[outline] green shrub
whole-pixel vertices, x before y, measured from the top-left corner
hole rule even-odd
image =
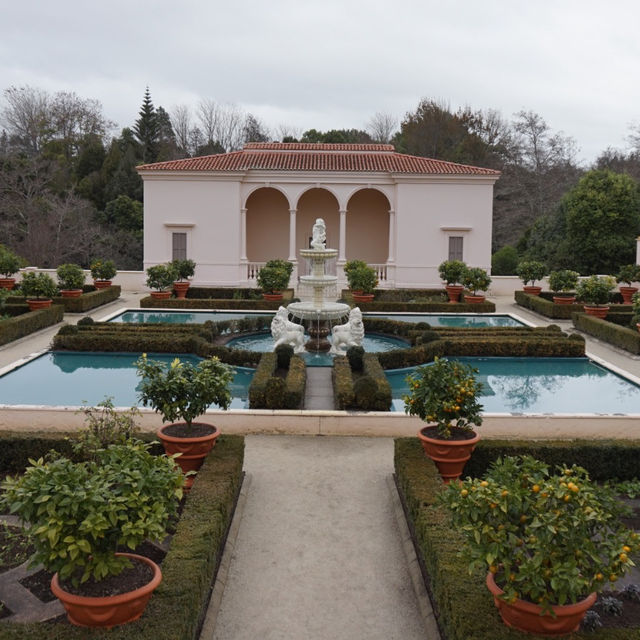
[[[274,352],[262,354],[259,362],[251,382],[248,393],[250,409],[266,408],[266,398],[265,396],[267,383],[273,376],[277,367],[277,357]]]
[[[10,278],[20,270],[26,264],[24,260],[10,249],[4,245],[0,244],[0,276],[6,278]]]
[[[285,407],[285,400],[286,384],[284,379],[279,377],[273,376],[267,382],[265,388],[265,407],[268,409],[280,409]]]
[[[275,348],[275,352],[277,357],[277,368],[282,369],[289,369],[290,361],[294,353],[294,350],[292,346],[288,344],[282,344]]]
[[[616,281],[619,283],[625,283],[629,286],[631,286],[633,282],[640,282],[640,265],[634,264],[627,265],[621,266],[616,276]]]
[[[334,399],[337,409],[344,410],[354,405],[355,400],[354,387],[351,368],[347,356],[336,356],[333,361],[332,376],[334,395]]]
[[[175,259],[169,263],[169,265],[177,280],[184,281],[194,276],[196,264],[192,259]]]
[[[462,276],[462,285],[473,293],[476,296],[478,291],[486,292],[491,283],[491,279],[485,270],[479,267],[466,268]]]
[[[363,346],[352,346],[347,349],[346,354],[352,371],[360,372],[363,368],[363,358],[365,352]]]
[[[572,319],[573,325],[579,330],[606,342],[636,355],[640,355],[640,332],[635,328],[631,328],[619,325],[609,321],[609,318],[605,319],[600,319],[585,313],[572,313]]]
[[[376,381],[372,377],[364,375],[357,379],[354,383],[354,388],[355,402],[360,409],[367,411],[373,410],[375,406],[377,387]]]
[[[576,290],[577,295],[580,300],[590,305],[606,305],[609,301],[609,297],[615,286],[615,280],[610,276],[599,276],[593,275],[578,283]]]
[[[462,279],[467,268],[466,264],[464,262],[457,260],[446,260],[439,265],[438,269],[441,279],[446,282],[447,285],[451,285],[462,284]]]
[[[284,379],[274,376],[277,366],[277,355],[272,352],[261,354],[260,360],[250,385],[248,394],[250,408],[255,409],[267,408],[274,409],[300,409],[303,405],[306,383],[306,365],[302,357],[294,354],[290,359],[287,375]],[[272,379],[281,381],[271,384],[273,388],[268,399],[268,390]]]
[[[285,402],[284,409],[301,409],[304,401],[306,384],[306,364],[303,358],[299,355],[295,355],[290,359],[289,369],[286,377]]]
[[[494,253],[491,260],[491,269],[492,275],[515,275],[519,259],[518,252],[513,246],[506,245]]]
[[[363,373],[367,376],[373,379],[376,383],[376,394],[373,409],[377,411],[389,411],[392,403],[392,393],[390,385],[378,358],[376,353],[365,353],[363,360]]]
[[[525,286],[530,282],[533,287],[536,281],[543,279],[547,272],[545,264],[537,261],[522,261],[517,265],[516,274],[522,281]]]
[[[176,274],[170,265],[162,264],[159,264],[148,267],[146,270],[147,277],[146,282],[146,286],[157,291],[162,291],[168,289],[175,280]]]
[[[113,279],[117,273],[116,267],[114,261],[98,259],[92,262],[90,266],[91,275],[94,280],[101,280],[108,281]]]
[[[579,277],[579,273],[575,271],[564,269],[565,270],[552,271],[549,275],[548,282],[549,280],[549,286],[552,291],[557,293],[562,292],[570,292],[575,291]]]
[[[48,274],[30,271],[23,274],[20,283],[20,293],[27,298],[52,298],[57,294],[58,290],[54,281]]]
[[[16,340],[39,330],[61,322],[64,314],[64,307],[55,303],[49,308],[31,312],[26,305],[7,305],[3,311],[13,316],[1,322],[0,323],[0,345]],[[12,315],[15,311],[16,315]]]
[[[290,274],[288,270],[283,267],[273,266],[265,266],[260,269],[257,278],[257,284],[265,293],[272,294],[278,293],[287,288],[290,280]]]
[[[61,290],[68,290],[81,289],[85,282],[85,274],[83,269],[79,265],[72,263],[66,263],[58,266],[56,271],[58,279],[58,285]]]

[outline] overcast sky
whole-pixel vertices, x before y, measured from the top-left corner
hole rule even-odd
[[[200,98],[211,98],[221,103],[234,103],[274,128],[282,123],[298,129],[364,128],[374,112],[392,113],[400,121],[406,112],[415,110],[422,97],[443,100],[454,109],[467,105],[474,109],[498,109],[506,119],[522,109],[538,112],[556,133],[561,131],[577,140],[580,158],[590,162],[606,147],[625,148],[630,125],[640,122],[640,3],[636,0],[540,0],[531,3],[518,0],[269,0],[169,0],[57,0],[0,0],[0,88],[29,85],[53,92],[64,89],[102,102],[104,114],[120,126],[131,126],[137,117],[145,88],[148,84],[154,104],[170,111],[177,104],[195,105]]]

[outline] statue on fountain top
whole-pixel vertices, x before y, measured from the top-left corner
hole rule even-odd
[[[324,250],[326,247],[326,226],[323,219],[318,218],[313,226],[312,235],[311,248],[315,250]]]

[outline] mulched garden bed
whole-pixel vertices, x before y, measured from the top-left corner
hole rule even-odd
[[[640,601],[625,599],[622,593],[617,591],[611,592],[604,592],[598,595],[598,599],[592,609],[598,613],[602,628],[632,628],[637,629],[640,625]],[[613,597],[623,602],[621,615],[614,615],[603,612],[602,601],[603,597]]]

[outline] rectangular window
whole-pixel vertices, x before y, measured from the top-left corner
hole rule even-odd
[[[187,258],[187,234],[184,232],[173,232],[172,235],[172,259],[174,260],[178,259],[183,260]]]
[[[449,236],[449,243],[448,260],[456,260],[463,261],[463,236]]]

